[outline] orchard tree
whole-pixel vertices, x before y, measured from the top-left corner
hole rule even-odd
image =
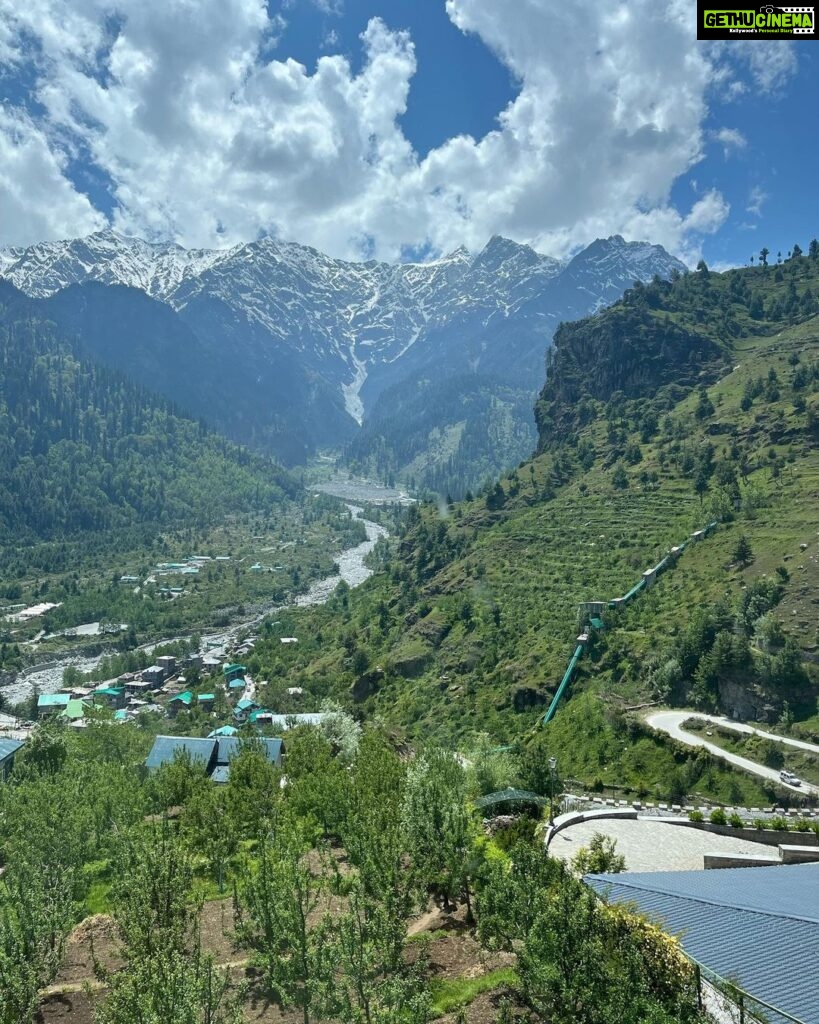
[[[471,918],[471,877],[477,867],[475,848],[477,830],[469,804],[468,778],[458,759],[451,752],[433,749],[415,761],[408,769],[403,809],[403,824],[407,847],[413,864],[429,889],[443,900],[445,907],[451,908],[457,899],[464,898]]]
[[[114,916],[121,942],[120,954],[126,966],[110,974],[97,964],[97,973],[107,984],[107,995],[94,1013],[95,1024],[139,1024],[166,1021],[176,1024],[241,1024],[238,995],[230,996],[228,972],[216,969],[212,957],[202,954],[198,939],[198,917],[201,906],[192,899],[193,868],[189,855],[167,821],[147,832],[139,831],[125,838],[116,865],[117,881],[112,891]]]
[[[279,998],[285,1007],[297,1007],[301,1012],[304,1024],[308,1024],[315,1014],[321,1014],[330,981],[328,960],[326,954],[329,926],[325,919],[315,920],[329,879],[319,857],[317,869],[310,862],[308,841],[301,825],[284,812],[275,830],[275,838],[264,838],[259,849],[259,866],[245,881],[240,893],[237,929],[240,939],[254,951],[253,961],[262,974],[266,987]]]
[[[385,961],[384,950],[404,943],[406,936],[406,923],[391,913],[388,906],[367,896],[359,886],[353,886],[346,910],[333,924],[327,952],[332,964],[332,985],[328,986],[325,1015],[347,1024],[427,1024],[431,1015],[431,997],[423,975],[424,956],[411,967],[402,961],[391,964]]]

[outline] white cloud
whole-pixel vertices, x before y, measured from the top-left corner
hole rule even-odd
[[[754,186],[750,190],[746,207],[746,212],[758,217],[761,216],[763,203],[769,198],[768,194],[759,186]]]
[[[696,257],[701,237],[723,224],[729,208],[718,192],[710,191],[685,212],[670,203],[671,187],[702,157],[708,90],[718,76],[736,82],[735,70],[724,71],[725,51],[705,49],[696,41],[694,10],[688,0],[607,5],[585,0],[559,7],[550,0],[515,0],[514,18],[499,0],[445,0],[449,17],[460,30],[478,36],[508,67],[520,89],[491,132],[481,139],[457,136],[420,158],[399,128],[417,63],[411,38],[374,18],[360,37],[365,59],[358,72],[340,55],[321,56],[313,72],[274,50],[284,25],[281,15],[272,15],[261,0],[42,0],[0,0],[0,59],[37,64],[37,100],[47,111],[39,126],[28,126],[47,150],[44,167],[55,182],[49,202],[28,221],[17,213],[16,239],[83,233],[100,219],[69,181],[56,139],[74,139],[114,183],[117,229],[197,245],[227,244],[270,232],[341,255],[397,258],[406,246],[446,251],[462,243],[478,249],[493,232],[505,234],[561,256],[598,235],[616,233],[658,241],[689,258]],[[775,79],[771,64],[747,54],[750,73]],[[725,127],[716,137],[726,147],[741,148],[741,133]],[[341,8],[335,1],[312,0],[329,13]],[[0,181],[20,173],[1,164]],[[0,145],[10,146],[7,129],[0,123]],[[37,39],[38,56],[33,58],[29,40]],[[2,219],[0,243],[9,242]]]
[[[746,61],[755,86],[764,93],[779,93],[797,70],[797,57],[794,43],[784,40],[767,42],[741,41],[733,53],[738,61]]]
[[[34,239],[89,233],[104,226],[105,218],[93,209],[87,198],[77,193],[65,175],[67,157],[54,140],[50,140],[26,117],[13,114],[0,106],[0,231],[3,245],[26,245]]]
[[[723,146],[723,152],[726,159],[735,151],[744,150],[747,146],[747,139],[739,130],[731,128],[724,127],[712,133],[712,137]]]

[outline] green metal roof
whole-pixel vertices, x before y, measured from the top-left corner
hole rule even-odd
[[[246,666],[239,664],[230,664],[223,667],[223,673],[225,676],[239,672],[243,674],[247,671]]]
[[[73,720],[83,719],[86,707],[83,701],[78,699],[71,699],[68,703],[65,709],[61,712],[61,716]]]
[[[226,736],[234,736],[238,734],[238,730],[234,727],[229,725],[225,725],[208,734],[208,738],[216,738]]]
[[[70,694],[60,693],[52,694],[41,694],[38,698],[37,708],[58,707],[66,708],[71,700]]]
[[[122,695],[124,688],[122,687],[117,688],[111,687],[103,687],[94,691],[94,695],[117,697]]]
[[[210,693],[206,694],[202,694],[198,695],[198,702],[212,701],[216,700],[215,699],[215,694]]]
[[[193,695],[191,691],[184,691],[184,692],[177,695],[178,696],[173,697],[171,702],[177,701],[189,706],[192,702],[193,698]]]

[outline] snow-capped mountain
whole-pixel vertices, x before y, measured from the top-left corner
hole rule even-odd
[[[277,415],[303,422],[309,411],[296,405],[307,401],[311,417],[322,404],[335,407],[326,425],[333,433],[311,430],[308,446],[329,444],[355,431],[383,391],[424,371],[477,373],[527,383],[533,398],[542,382],[544,354],[559,321],[586,314],[617,298],[633,281],[686,268],[658,246],[626,242],[619,236],[595,242],[566,264],[497,235],[476,255],[462,248],[432,262],[396,264],[340,261],[307,247],[268,238],[223,250],[187,250],[174,244],[153,244],[107,231],[79,239],[0,251],[0,275],[26,294],[57,303],[79,333],[90,329],[89,306],[104,320],[105,292],[88,297],[88,283],[132,288],[171,309],[181,323],[171,333],[186,337],[186,361],[197,359],[196,375],[219,372],[223,384],[226,358],[232,369],[234,386],[244,381],[251,396],[236,395],[242,407],[224,428],[242,441],[259,440],[251,421],[264,419],[265,393],[293,407],[276,409]],[[97,324],[95,354],[128,370],[129,360],[138,355],[142,382],[163,390],[163,362],[169,357],[146,329],[118,350],[115,337],[101,337]],[[170,397],[193,405],[192,411],[213,419],[213,410],[199,408],[203,397],[176,384]],[[129,321],[124,307],[136,299],[116,298],[120,328]],[[151,307],[142,302],[138,317],[151,319]],[[283,391],[274,384],[284,378],[293,384]]]

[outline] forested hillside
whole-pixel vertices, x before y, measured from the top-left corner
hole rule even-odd
[[[0,283],[0,534],[5,542],[62,537],[81,533],[131,529],[148,523],[153,531],[166,524],[184,522],[201,525],[231,512],[266,506],[297,494],[299,485],[271,461],[251,455],[176,412],[170,404],[78,354],[73,342],[40,316],[39,308],[6,283]]]
[[[500,740],[519,740],[532,731],[560,750],[567,768],[589,784],[615,778],[638,789],[650,783],[664,794],[682,788],[761,798],[750,779],[727,779],[711,764],[680,771],[693,757],[672,752],[623,709],[659,698],[795,723],[795,728],[817,731],[815,668],[802,658],[817,651],[815,595],[819,580],[819,430],[819,323],[816,319],[819,259],[798,255],[781,265],[712,273],[704,266],[692,275],[633,289],[612,309],[560,330],[550,377],[538,403],[539,453],[474,500],[450,507],[422,506],[410,515],[402,537],[371,583],[304,618],[289,615],[284,628],[305,637],[297,651],[264,645],[255,655],[260,671],[293,679],[315,695],[337,694],[403,728],[410,736],[449,739],[486,732]],[[608,611],[560,711],[546,730],[536,728],[575,648],[580,602],[624,596],[672,548],[711,521],[719,524],[701,544],[688,545],[674,567],[622,611]]]
[[[449,495],[454,498],[462,498],[496,476],[499,469],[530,455],[536,436],[531,411],[531,389],[517,387],[498,378],[474,374],[452,376],[442,372],[391,388],[378,398],[360,433],[347,447],[344,458],[353,471],[361,471],[393,484],[399,478],[415,491]]]

